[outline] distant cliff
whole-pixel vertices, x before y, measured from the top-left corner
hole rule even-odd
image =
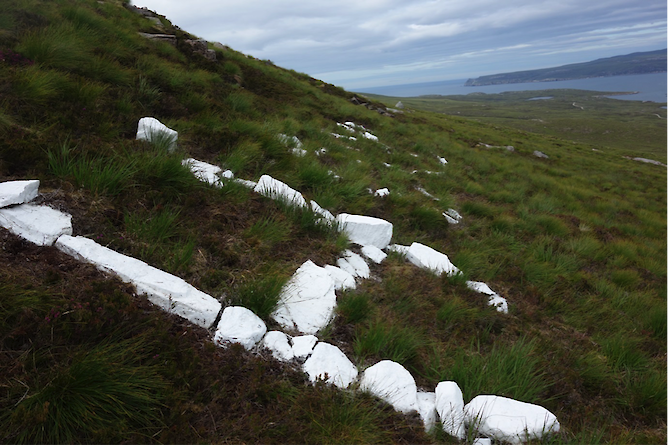
[[[667,49],[648,52],[641,52],[625,55],[599,59],[589,62],[566,65],[543,69],[505,73],[483,76],[473,79],[468,79],[464,86],[478,86],[500,84],[555,81],[597,77],[605,77],[623,75],[641,74],[667,71]]]

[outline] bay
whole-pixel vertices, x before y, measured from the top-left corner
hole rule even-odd
[[[591,78],[561,81],[492,85],[469,87],[463,86],[467,79],[461,79],[433,82],[366,88],[357,90],[360,94],[367,93],[398,97],[413,97],[427,95],[466,95],[472,93],[481,93],[492,94],[510,91],[536,91],[554,89],[573,89],[610,92],[636,92],[636,94],[609,96],[616,99],[659,102],[665,104],[667,95],[667,73],[651,73],[645,74]]]

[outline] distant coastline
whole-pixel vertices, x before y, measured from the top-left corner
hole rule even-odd
[[[594,60],[594,61],[549,68],[489,75],[468,79],[464,85],[468,87],[494,85],[500,85],[522,83],[552,82],[617,76],[660,73],[667,72],[667,49],[636,53],[626,55]]]

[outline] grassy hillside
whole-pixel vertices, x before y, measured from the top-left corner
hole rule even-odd
[[[395,243],[421,242],[449,255],[465,276],[447,279],[416,268],[395,253],[371,272],[377,277],[338,297],[338,316],[318,337],[338,345],[362,368],[386,358],[401,362],[415,376],[419,386],[432,391],[440,380],[456,380],[467,400],[478,394],[497,394],[543,405],[558,416],[563,430],[550,443],[666,443],[666,168],[623,159],[629,149],[577,139],[556,130],[549,137],[503,125],[426,111],[407,112],[390,117],[351,102],[352,93],[230,49],[217,49],[215,63],[192,51],[188,34],[161,17],[162,27],[110,0],[4,0],[0,21],[0,180],[40,178],[40,201],[72,214],[74,232],[179,276],[225,303],[248,306],[267,321],[282,285],[305,260],[331,265],[349,244],[339,233],[316,223],[312,214],[287,208],[232,182],[219,190],[199,183],[180,161],[189,156],[231,169],[237,177],[256,181],[263,173],[280,179],[329,210],[380,217],[393,223]],[[0,228],[0,436],[3,442],[435,443],[454,443],[445,433],[426,434],[417,416],[403,416],[371,396],[311,384],[297,368],[236,347],[216,348],[209,340],[212,334],[154,308],[128,286],[50,248],[37,248]],[[180,133],[176,152],[134,139],[139,118],[152,115]],[[509,300],[509,315],[500,314],[464,285],[466,279],[484,281]],[[332,137],[344,120],[362,124],[380,139],[351,141]],[[276,135],[298,136],[308,153],[298,158]],[[175,34],[176,45],[143,38],[138,32]],[[441,214],[452,206],[464,216],[462,223],[450,227]],[[665,141],[665,133],[646,138],[654,154]],[[388,186],[392,194],[382,199],[367,192]],[[549,160],[532,156],[535,149],[548,154]],[[515,147],[513,152],[478,144]]]

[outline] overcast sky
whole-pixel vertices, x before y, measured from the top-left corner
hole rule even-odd
[[[337,0],[131,0],[134,5],[147,7],[168,18],[172,23],[193,34],[211,41],[217,41],[260,59],[269,59],[276,64],[351,90],[358,88],[467,78],[496,73],[548,67],[643,51],[667,48],[667,0]]]

